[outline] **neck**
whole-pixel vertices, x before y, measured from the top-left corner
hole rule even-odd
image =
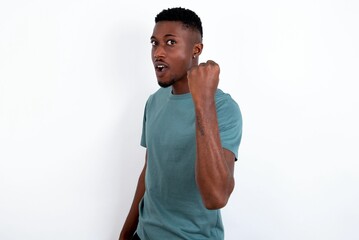
[[[189,93],[188,81],[186,78],[186,81],[179,81],[173,84],[172,87],[172,94],[176,95]]]

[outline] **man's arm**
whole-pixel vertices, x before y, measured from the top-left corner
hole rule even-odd
[[[147,164],[147,152],[146,150],[145,162],[144,166],[139,178],[136,190],[132,204],[128,215],[123,226],[122,230],[120,234],[119,240],[130,240],[135,232],[138,224],[139,212],[138,206],[145,193],[145,175]]]
[[[219,80],[219,67],[214,61],[208,61],[207,63],[203,63],[198,66],[191,69],[188,74],[189,85],[192,96],[194,102],[196,118],[196,144],[197,148],[196,167],[196,181],[205,206],[209,209],[218,209],[225,206],[234,188],[234,167],[235,157],[233,153],[226,149],[222,148],[219,131],[215,101],[215,94]]]

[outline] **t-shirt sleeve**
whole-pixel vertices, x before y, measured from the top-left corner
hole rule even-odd
[[[220,136],[222,145],[222,147],[234,153],[236,160],[238,159],[238,151],[242,136],[242,115],[240,109],[238,105],[232,98],[228,96],[228,97],[217,103],[217,115],[219,127]]]

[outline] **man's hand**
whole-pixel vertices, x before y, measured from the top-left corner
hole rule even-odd
[[[187,74],[189,87],[194,103],[200,103],[207,100],[211,98],[213,99],[218,86],[220,69],[218,64],[211,60],[209,60],[205,63],[202,63],[197,66],[190,69]]]

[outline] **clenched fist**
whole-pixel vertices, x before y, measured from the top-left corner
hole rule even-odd
[[[202,63],[197,66],[191,68],[187,73],[188,83],[190,92],[191,92],[194,103],[200,103],[214,98],[218,85],[219,81],[219,77],[220,69],[218,64],[211,60],[209,60],[205,63]]]

